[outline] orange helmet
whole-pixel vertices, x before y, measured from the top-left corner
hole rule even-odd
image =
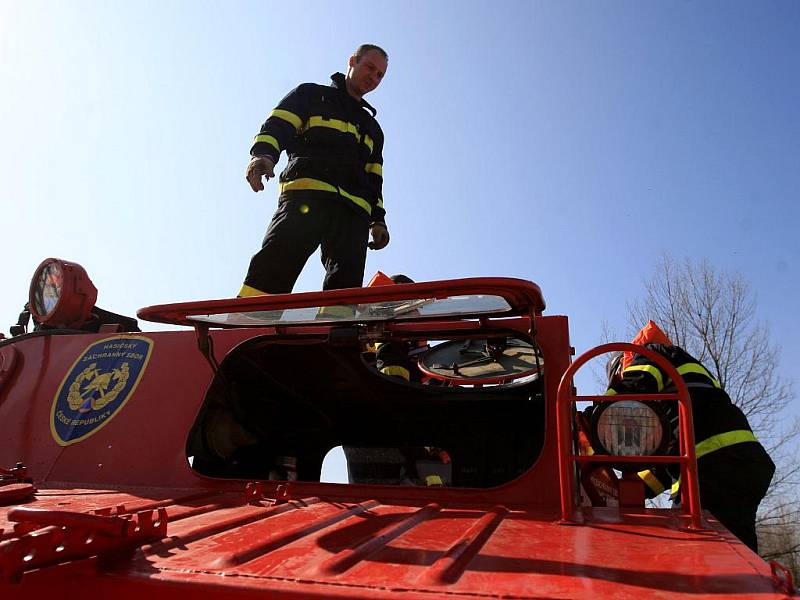
[[[388,276],[381,271],[377,271],[376,273],[368,283],[367,287],[374,287],[388,285],[394,285],[395,282]]]
[[[381,271],[377,271],[368,284],[367,287],[373,287],[386,285],[401,284],[414,283],[414,281],[409,277],[403,274],[397,274],[390,277],[385,274]]]
[[[639,331],[632,341],[633,344],[642,345],[653,343],[672,345],[672,343],[665,333],[650,319],[647,324]],[[621,367],[623,371],[633,362],[634,352],[625,352],[621,362]]]

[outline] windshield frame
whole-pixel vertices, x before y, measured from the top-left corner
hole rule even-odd
[[[431,320],[441,321],[465,319],[540,315],[546,306],[539,286],[529,281],[511,278],[471,278],[440,281],[290,294],[270,295],[158,305],[142,308],[137,313],[138,317],[149,321],[196,327],[199,323],[205,326],[228,328],[282,326],[309,326],[309,321],[266,323],[254,318],[247,322],[239,319],[227,320],[222,315],[328,307],[353,306],[424,299],[433,301],[464,296],[494,296],[504,299],[506,306],[502,310],[477,310],[454,314],[419,315],[401,319],[405,322]],[[323,325],[366,322],[357,314],[332,320],[313,320],[314,325]],[[371,322],[383,322],[398,319],[388,316],[367,319]],[[216,315],[220,318],[208,318]]]

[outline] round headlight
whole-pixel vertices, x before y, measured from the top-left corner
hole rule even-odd
[[[620,456],[645,455],[658,454],[666,437],[664,416],[652,406],[636,401],[619,401],[598,406],[593,413],[593,433],[599,446],[597,450],[604,454]]]
[[[29,307],[35,321],[53,327],[78,327],[88,320],[97,297],[97,290],[82,267],[75,263],[53,258],[48,258],[40,264],[32,278],[29,295]]]

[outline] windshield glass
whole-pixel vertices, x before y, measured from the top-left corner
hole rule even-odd
[[[414,319],[424,317],[450,317],[465,315],[503,314],[512,308],[502,296],[486,295],[462,295],[442,298],[422,298],[361,304],[346,304],[318,307],[292,308],[277,310],[211,314],[188,316],[189,320],[236,326],[260,326],[298,324],[318,324],[334,322],[400,320]]]

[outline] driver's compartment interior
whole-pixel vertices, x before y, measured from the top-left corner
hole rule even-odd
[[[392,344],[404,343],[409,347],[411,378],[380,373],[372,347],[365,344],[356,327],[334,327],[327,336],[257,336],[235,348],[222,361],[190,433],[186,448],[194,470],[204,476],[224,478],[319,481],[323,459],[331,448],[343,446],[349,483],[396,485],[425,485],[486,488],[500,485],[518,477],[536,462],[544,442],[544,374],[540,363],[532,374],[500,384],[456,384],[415,371],[427,352],[445,356],[443,342],[431,342],[428,351],[418,335],[393,336]],[[462,333],[445,343],[475,362],[476,348],[486,332]],[[516,344],[535,348],[535,343],[514,332],[495,332],[492,339],[510,339]]]

